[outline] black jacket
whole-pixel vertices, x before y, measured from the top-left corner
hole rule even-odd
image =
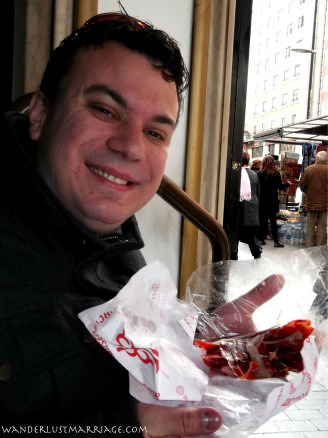
[[[276,171],[272,174],[268,174],[264,171],[260,171],[258,175],[260,183],[260,209],[264,211],[271,212],[279,212],[279,191],[284,190],[289,186],[289,183],[282,183],[280,172]]]
[[[117,235],[99,236],[92,233],[74,220],[52,194],[36,173],[33,167],[35,144],[28,139],[26,116],[11,114],[6,121],[1,119],[2,136],[0,168],[0,324],[1,328],[0,349],[0,425],[86,425],[129,426],[137,425],[135,402],[128,394],[128,376],[126,371],[93,339],[77,316],[80,311],[111,299],[145,263],[139,251],[143,244],[134,217],[127,221]],[[128,433],[128,437],[140,435]]]

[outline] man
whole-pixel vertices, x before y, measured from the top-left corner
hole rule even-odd
[[[119,14],[106,14],[95,17],[67,38],[52,54],[38,92],[34,94],[30,103],[29,120],[24,115],[8,114],[2,124],[3,141],[1,167],[0,226],[1,282],[0,415],[0,425],[37,425],[91,427],[105,425],[120,436],[173,437],[209,434],[221,425],[220,413],[209,407],[171,408],[136,403],[129,395],[127,373],[89,334],[77,316],[80,311],[111,299],[145,263],[139,251],[143,245],[134,216],[135,212],[146,204],[156,192],[162,178],[172,135],[177,122],[188,75],[176,43],[166,34],[131,17]],[[259,295],[255,292],[253,309],[279,290],[270,288]],[[245,313],[244,326],[251,324],[251,315]],[[142,426],[131,434],[131,427],[138,425]],[[98,436],[93,428],[87,436]]]
[[[327,244],[327,219],[328,197],[328,152],[324,151],[319,151],[316,156],[316,163],[306,168],[304,173],[301,178],[300,183],[301,190],[305,192],[306,222],[305,247],[319,246]]]
[[[238,243],[241,241],[248,244],[249,248],[254,259],[257,259],[261,257],[262,248],[260,245],[257,237],[259,224],[259,205],[260,189],[259,180],[256,172],[248,168],[250,157],[248,153],[244,151],[242,158],[241,180],[240,187],[239,218],[238,216],[238,240],[231,253],[231,259],[236,260],[238,259]]]

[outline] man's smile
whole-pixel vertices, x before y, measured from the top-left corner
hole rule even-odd
[[[129,183],[129,182],[114,176],[98,168],[96,168],[92,166],[88,166],[89,169],[96,174],[102,176],[106,179],[117,184],[122,185],[128,185]]]

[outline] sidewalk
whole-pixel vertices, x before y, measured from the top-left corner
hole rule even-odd
[[[328,438],[328,346],[320,357],[318,371],[315,381],[311,386],[311,390],[307,397],[294,404],[281,413],[271,419],[258,429],[255,433],[251,434],[248,438]],[[273,241],[266,241],[266,245],[263,248],[262,258],[268,258],[274,253],[280,252],[282,259],[286,253],[291,251],[295,251],[295,247],[286,244],[284,248],[273,248]],[[239,259],[242,260],[252,259],[250,252],[247,245],[239,243]]]

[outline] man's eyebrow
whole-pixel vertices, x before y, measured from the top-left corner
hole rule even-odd
[[[119,105],[123,108],[128,108],[128,104],[121,94],[110,88],[104,85],[100,84],[94,84],[87,88],[85,93],[86,95],[94,93],[99,93],[104,94],[110,97]],[[166,115],[154,115],[153,120],[155,122],[170,125],[174,129],[176,126],[176,120]]]
[[[153,121],[156,122],[166,124],[171,126],[174,128],[175,128],[177,123],[176,122],[174,119],[168,116],[164,115],[156,115],[153,117]]]
[[[89,94],[98,93],[104,94],[110,97],[119,105],[124,108],[127,108],[127,103],[123,96],[112,89],[104,85],[98,84],[94,84],[87,88],[85,94]]]

